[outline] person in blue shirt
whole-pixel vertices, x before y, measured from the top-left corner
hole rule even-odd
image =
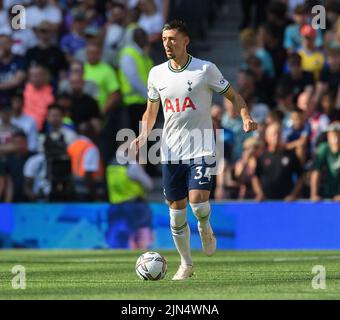
[[[286,129],[283,133],[285,145],[285,149],[294,151],[301,164],[304,164],[310,157],[310,144],[311,128],[309,123],[305,121],[305,116],[304,112],[300,109],[296,108],[291,113],[291,118],[292,126]]]
[[[302,47],[302,37],[300,31],[302,26],[306,24],[308,19],[308,13],[307,9],[305,5],[299,5],[295,7],[293,18],[295,23],[287,26],[284,33],[284,48],[290,53],[295,52]],[[323,45],[323,37],[322,33],[320,29],[318,29],[316,38],[315,43],[318,48]]]
[[[85,29],[87,25],[87,21],[86,19],[85,12],[78,10],[74,9],[72,12],[73,16],[73,22],[71,32],[63,36],[60,43],[61,50],[67,55],[67,57],[70,61],[75,53],[80,49],[85,48],[86,41],[83,35]]]

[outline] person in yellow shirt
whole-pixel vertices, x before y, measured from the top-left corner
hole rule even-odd
[[[316,38],[317,34],[316,30],[310,25],[306,25],[302,26],[301,30],[300,30],[302,38],[302,48],[298,49],[298,53],[301,57],[302,69],[305,71],[312,72],[314,76],[315,81],[319,80],[321,70],[322,70],[325,64],[325,56],[321,51],[316,48],[315,43]]]
[[[110,110],[113,107],[119,105],[121,97],[120,92],[120,87],[118,78],[116,73],[113,68],[109,65],[101,61],[101,48],[100,43],[93,42],[89,42],[87,46],[87,54],[88,62],[84,66],[84,79],[92,81],[97,85],[99,92],[97,100],[100,108],[103,114]]]

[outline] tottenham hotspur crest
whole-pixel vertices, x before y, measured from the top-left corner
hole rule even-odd
[[[188,91],[192,91],[192,87],[191,87],[193,83],[189,80],[187,83],[189,87],[188,90]]]

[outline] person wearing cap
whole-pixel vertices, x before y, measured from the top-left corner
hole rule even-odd
[[[71,31],[62,37],[60,44],[61,49],[66,55],[69,61],[71,61],[74,54],[79,50],[86,46],[86,41],[84,36],[84,32],[87,26],[87,22],[85,12],[78,9],[73,9],[72,12],[73,17],[73,21]]]
[[[299,49],[302,45],[302,39],[300,31],[301,27],[307,22],[308,14],[307,9],[306,11],[306,6],[302,4],[303,5],[297,5],[294,10],[293,16],[294,24],[291,24],[286,27],[284,33],[284,48],[290,53],[294,52]],[[316,47],[321,47],[323,43],[323,38],[321,30],[318,29],[316,32],[317,33],[315,43]]]
[[[310,183],[311,191],[310,196],[312,201],[318,201],[324,198],[330,198],[336,201],[340,201],[340,121],[335,121],[328,126],[327,133],[327,142],[321,143],[318,147],[312,170]]]
[[[9,100],[11,95],[14,91],[22,86],[26,76],[24,69],[24,60],[23,58],[12,53],[12,44],[13,44],[10,33],[5,34],[0,32],[0,104],[9,104]]]
[[[325,64],[325,56],[321,51],[316,48],[315,42],[317,34],[316,30],[309,24],[304,24],[301,28],[300,32],[302,37],[302,47],[297,51],[301,58],[301,63],[303,71],[308,71],[313,73],[315,81],[319,80],[320,76],[320,73],[323,68]]]

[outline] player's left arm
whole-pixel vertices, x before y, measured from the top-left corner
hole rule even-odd
[[[245,132],[249,132],[257,130],[258,125],[257,124],[252,118],[249,113],[249,111],[245,101],[241,95],[237,92],[230,86],[228,90],[224,93],[224,96],[229,100],[230,100],[234,107],[240,115],[242,117],[243,123],[243,127]]]

